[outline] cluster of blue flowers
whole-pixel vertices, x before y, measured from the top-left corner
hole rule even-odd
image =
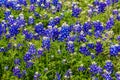
[[[99,21],[100,20],[93,21],[90,19],[82,24],[80,21],[76,21],[76,23],[72,24],[68,24],[68,22],[64,22],[61,26],[61,22],[64,18],[64,13],[61,14],[63,15],[48,18],[48,14],[44,14],[45,19],[49,19],[47,23],[45,24],[41,22],[37,23],[36,19],[43,19],[43,15],[42,17],[36,10],[38,8],[43,9],[54,14],[61,11],[62,7],[62,2],[59,1],[61,0],[51,0],[53,1],[47,0],[30,0],[30,6],[27,1],[28,0],[0,0],[0,7],[4,8],[5,6],[4,18],[5,19],[0,22],[0,40],[5,39],[9,42],[9,41],[13,39],[16,40],[17,37],[22,36],[23,42],[30,42],[30,43],[31,44],[27,44],[27,50],[23,56],[22,59],[16,58],[14,61],[14,66],[12,71],[14,76],[16,76],[19,78],[25,77],[27,73],[27,69],[34,67],[35,63],[35,61],[45,55],[47,55],[43,53],[47,51],[48,55],[52,48],[52,44],[55,42],[62,43],[66,42],[65,48],[68,54],[71,53],[71,55],[77,55],[79,54],[84,56],[85,57],[91,57],[91,60],[95,60],[97,56],[101,55],[107,52],[107,56],[112,57],[119,57],[120,47],[119,40],[120,42],[120,36],[117,36],[116,40],[119,44],[115,44],[114,41],[112,42],[113,38],[114,39],[112,30],[115,24],[115,20],[120,21],[120,13],[118,9],[115,9],[111,12],[112,14],[107,21],[106,21],[104,25],[103,22]],[[78,72],[82,72],[87,71],[91,74],[91,77],[96,77],[94,76],[99,75],[106,80],[113,80],[112,75],[116,72],[115,76],[117,80],[120,80],[120,72],[118,72],[114,71],[114,64],[109,60],[105,62],[104,68],[103,68],[97,65],[98,64],[94,62],[88,66],[90,67],[88,68],[82,64],[77,68]],[[109,0],[103,1],[95,0],[92,5],[88,5],[89,9],[88,12],[88,16],[89,18],[96,14],[101,14],[105,12],[108,7],[119,2],[118,0]],[[13,48],[17,48],[15,49],[20,50],[25,45],[20,43],[16,44],[9,43],[6,47],[0,47],[0,52],[4,53],[8,51]],[[71,6],[72,11],[71,13],[73,17],[79,18],[80,13],[82,13],[82,10],[77,3],[73,3]],[[67,69],[67,71],[63,70],[65,71],[64,77],[69,80],[74,74],[74,72],[72,72],[72,69]],[[40,80],[38,79],[42,76],[39,72],[39,71],[34,73],[33,78],[35,80]],[[26,9],[29,8],[28,13],[31,13],[35,15],[29,16],[26,20],[26,16],[24,13],[24,9]],[[17,17],[13,15],[11,9],[17,11],[21,11],[21,12]],[[56,78],[57,80],[61,80],[61,77],[64,75],[59,73],[61,72],[56,72]],[[39,41],[40,45],[39,44],[39,49],[37,49],[35,43],[31,43],[35,41]],[[25,66],[25,71],[20,68],[21,64],[22,60]],[[57,53],[60,53],[56,55],[61,55],[62,51],[60,48]],[[104,43],[108,46],[110,48],[106,50]],[[67,64],[66,58],[65,60],[64,58],[63,63],[63,64]],[[53,59],[55,55],[51,55],[50,59]],[[30,30],[26,27],[31,27]],[[61,48],[59,45],[57,47]],[[47,63],[47,61],[45,65],[46,67]],[[6,69],[7,71],[7,66]],[[46,69],[45,72],[47,71]]]

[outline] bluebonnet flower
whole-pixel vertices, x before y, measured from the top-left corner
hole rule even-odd
[[[116,75],[116,80],[120,80],[120,72],[118,72],[120,71],[116,72],[115,77]]]
[[[65,22],[60,29],[58,40],[61,41],[65,40],[69,35],[70,31],[70,28]]]
[[[56,72],[57,80],[61,80],[61,76],[58,72],[57,74]]]
[[[34,19],[31,15],[28,20],[28,24],[34,24]]]
[[[21,14],[19,14],[19,16],[17,20],[17,24],[21,27],[25,26],[26,24],[25,25],[26,22],[24,18],[24,16],[21,12]]]
[[[13,15],[9,15],[9,16],[7,20],[9,25],[13,25],[15,23],[15,19],[14,19]]]
[[[35,11],[35,7],[34,4],[31,4],[29,8],[29,12],[30,10],[31,12]]]
[[[30,60],[26,62],[26,68],[29,68],[33,66],[33,62]]]
[[[102,32],[98,31],[97,30],[94,34],[95,38],[102,38]]]
[[[40,37],[38,33],[37,33],[35,34],[34,34],[33,38],[36,40],[40,40]]]
[[[25,39],[29,41],[33,39],[34,36],[32,32],[25,34]]]
[[[88,12],[88,17],[92,17],[93,13],[93,10],[90,9],[86,12]]]
[[[37,0],[30,0],[30,4],[32,4],[36,3]]]
[[[94,49],[94,45],[95,46],[93,42],[90,42],[87,44],[88,48],[93,49]]]
[[[120,14],[117,15],[117,20],[120,21]]]
[[[22,72],[22,76],[25,76],[27,74],[26,70],[23,70]]]
[[[95,58],[95,54],[93,53],[91,53],[91,59],[94,59]]]
[[[59,24],[61,19],[60,17],[56,16],[54,19],[55,25]]]
[[[113,71],[113,67],[114,69],[113,63],[109,60],[107,60],[105,66],[104,67],[109,74],[111,74]]]
[[[76,5],[73,5],[72,8],[72,16],[77,17],[78,17],[80,13],[80,12],[83,10]]]
[[[43,37],[42,42],[42,48],[48,50],[50,49],[50,38],[48,37]]]
[[[22,6],[19,4],[15,4],[17,5],[14,5],[13,9],[16,10],[22,10]]]
[[[52,4],[55,6],[58,4],[59,0],[52,0]]]
[[[37,51],[34,45],[35,44],[30,43],[30,46],[28,52],[31,54],[36,54]]]
[[[106,23],[106,30],[109,30],[113,27],[114,23],[114,17],[112,15]]]
[[[41,49],[38,49],[37,53],[37,57],[38,57],[42,56],[44,51],[43,48],[39,48]]]
[[[34,76],[34,80],[39,80],[39,78],[41,75],[37,72],[35,72]]]
[[[103,71],[101,67],[97,66],[97,63],[93,62],[90,66],[89,69],[90,67],[90,71],[93,75],[97,74],[101,74]]]
[[[23,58],[25,62],[26,62],[32,59],[32,53],[31,55],[28,51],[24,56]]]
[[[41,18],[41,16],[38,12],[34,11],[34,16],[38,18]]]
[[[112,0],[112,4],[116,3],[120,0]]]
[[[80,41],[84,42],[87,42],[86,35],[83,31],[81,31],[79,36],[78,37],[78,42],[82,42]]]
[[[2,29],[1,29],[4,34],[7,33],[7,29],[8,25],[6,21],[4,20],[3,19],[0,25],[1,27],[2,25]]]
[[[82,72],[86,70],[86,69],[82,63],[78,69],[79,73],[81,70]]]
[[[48,25],[54,27],[56,24],[53,18],[51,16],[50,19],[48,23]]]
[[[120,34],[119,37],[118,35],[116,39],[119,41],[120,41]]]
[[[52,28],[52,39],[53,41],[58,39],[59,34],[59,30],[58,30],[57,26],[56,26]]]
[[[28,34],[28,30],[26,29],[25,28],[22,32],[22,33],[24,36]]]
[[[51,39],[53,39],[53,36],[56,34],[54,34],[52,26],[48,26],[48,27],[49,28],[44,31],[45,35],[46,36],[50,38]]]
[[[70,68],[69,70],[66,71],[68,72],[66,72],[64,77],[66,78],[70,78],[72,76],[72,72]]]
[[[85,44],[84,44],[80,47],[79,52],[87,56],[90,55],[90,51],[89,50]]]
[[[76,33],[80,33],[82,30],[82,25],[81,24],[77,24],[73,26],[73,32]]]
[[[17,67],[19,66],[15,66],[15,68],[13,68],[13,72],[14,76],[18,76],[16,77],[20,78],[22,77],[22,75],[19,68]]]
[[[43,0],[47,2],[44,3],[44,7],[46,10],[46,8],[50,9],[51,7],[51,2],[48,0]]]
[[[104,75],[103,73],[102,76],[105,80],[113,80],[113,79],[109,73],[110,72],[104,71]]]
[[[110,46],[110,55],[113,56],[117,56],[118,54],[118,46],[114,45]]]
[[[0,38],[2,36],[3,30],[2,24],[0,24]]]
[[[9,32],[11,36],[11,37],[16,36],[19,32],[19,27],[16,23],[14,24],[10,27],[9,28]]]
[[[35,25],[35,32],[39,34],[39,35],[43,35],[44,31],[44,25],[41,23],[39,23]]]
[[[102,32],[104,29],[104,28],[102,24],[99,20],[95,21],[93,23],[95,29],[94,32],[98,31]]]
[[[70,35],[68,36],[66,41],[68,42],[69,41],[75,41],[77,37],[77,35]]]
[[[44,2],[44,0],[37,0],[36,3],[40,8]]]
[[[111,0],[106,0],[107,7],[108,6],[112,4]]]
[[[113,15],[118,15],[119,13],[117,9],[114,9],[112,12]]]
[[[11,12],[8,8],[4,13],[4,14],[5,19],[6,21],[11,14]]]
[[[25,0],[18,0],[18,3],[22,5],[27,6],[27,1]]]
[[[84,23],[83,27],[83,31],[87,34],[88,34],[89,30],[92,29],[92,25],[90,21],[88,21]]]
[[[98,9],[98,13],[102,13],[105,12],[106,4],[105,2],[99,2]]]
[[[95,6],[99,5],[100,1],[99,3],[99,0],[94,0],[93,5]]]
[[[100,40],[97,40],[96,45],[96,49],[95,47],[96,52],[96,56],[97,55],[102,52],[103,52],[103,45]]]
[[[56,11],[59,12],[62,8],[62,2],[58,2],[56,6]]]
[[[68,47],[66,49],[69,51],[67,52],[74,53],[74,43],[72,41],[68,41],[66,45]]]
[[[48,25],[53,27],[58,24],[59,24],[61,19],[59,19],[61,18],[57,16],[54,18],[51,17],[49,22]]]
[[[21,62],[19,58],[17,58],[14,60],[14,64],[19,65],[20,65],[20,61]]]

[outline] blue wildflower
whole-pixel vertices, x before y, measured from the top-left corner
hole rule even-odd
[[[39,35],[43,35],[44,31],[44,25],[41,23],[37,24],[35,26],[35,32],[39,34]]]
[[[34,24],[34,19],[31,15],[28,20],[28,24]]]
[[[20,59],[17,58],[14,60],[14,64],[19,65],[20,65]]]
[[[37,52],[37,57],[38,57],[42,56],[44,51],[43,48],[40,48]]]
[[[37,72],[35,72],[34,76],[34,80],[39,80],[39,78],[41,75]]]
[[[103,75],[102,73],[102,77],[106,80],[113,80],[113,79],[110,74],[106,71],[105,71]]]
[[[4,13],[4,14],[5,19],[6,21],[11,14],[11,12],[8,8]]]
[[[94,45],[95,46],[93,42],[90,42],[87,44],[88,48],[93,49],[94,49]]]
[[[62,41],[68,37],[70,32],[70,28],[67,24],[63,24],[61,28],[60,29],[58,40],[61,41]]]
[[[37,0],[30,0],[30,4],[32,4],[36,3]]]
[[[37,51],[34,45],[35,44],[30,43],[30,46],[28,52],[31,54],[36,54]]]
[[[66,45],[68,47],[66,49],[69,51],[67,52],[74,53],[74,43],[72,41],[68,41]]]
[[[120,12],[116,9],[115,8],[112,12],[113,15],[118,15],[119,13]]]
[[[79,52],[87,56],[90,55],[90,51],[89,50],[86,46],[85,44],[84,44],[80,47]]]
[[[96,49],[95,47],[96,52],[96,56],[97,55],[102,52],[103,52],[103,45],[100,40],[97,40],[96,45]]]
[[[25,62],[26,62],[32,59],[32,53],[31,55],[28,51],[24,56],[23,58]]]
[[[16,77],[20,78],[22,77],[22,75],[19,68],[18,67],[17,65],[14,69],[13,67],[13,72],[14,76],[18,76]]]
[[[50,38],[48,37],[43,37],[42,42],[42,48],[48,50],[50,49]]]
[[[86,35],[82,30],[80,34],[78,37],[78,42],[82,42],[80,41],[84,42],[87,42]]]
[[[72,8],[72,16],[77,17],[78,17],[80,13],[80,12],[83,10],[76,5],[73,5]]]
[[[98,13],[104,13],[105,12],[106,4],[105,2],[99,2],[98,9]]]
[[[30,60],[26,62],[26,68],[29,68],[33,66],[33,62]]]
[[[117,56],[118,54],[118,46],[114,45],[110,46],[110,55],[113,56]]]
[[[61,76],[58,72],[57,74],[56,72],[57,80],[61,80]]]
[[[67,72],[65,74],[65,78],[70,78],[72,76],[72,72],[70,68],[68,71],[67,69]]]
[[[120,21],[120,14],[117,15],[117,20]]]
[[[86,70],[86,69],[82,63],[78,69],[79,72],[82,72]]]
[[[120,80],[120,72],[118,72],[120,71],[116,72],[115,77],[116,75],[116,80]]]
[[[35,12],[35,7],[32,3],[29,8],[29,11],[33,12],[34,10]]]
[[[94,62],[90,65],[89,69],[90,67],[90,71],[93,75],[97,74],[101,74],[103,71],[101,67],[97,66],[98,65]]]
[[[114,68],[113,63],[109,60],[107,60],[105,65],[104,68],[105,68],[107,72],[109,72],[110,75],[112,73]]]

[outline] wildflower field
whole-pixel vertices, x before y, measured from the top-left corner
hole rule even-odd
[[[0,80],[120,80],[120,0],[0,0]]]

